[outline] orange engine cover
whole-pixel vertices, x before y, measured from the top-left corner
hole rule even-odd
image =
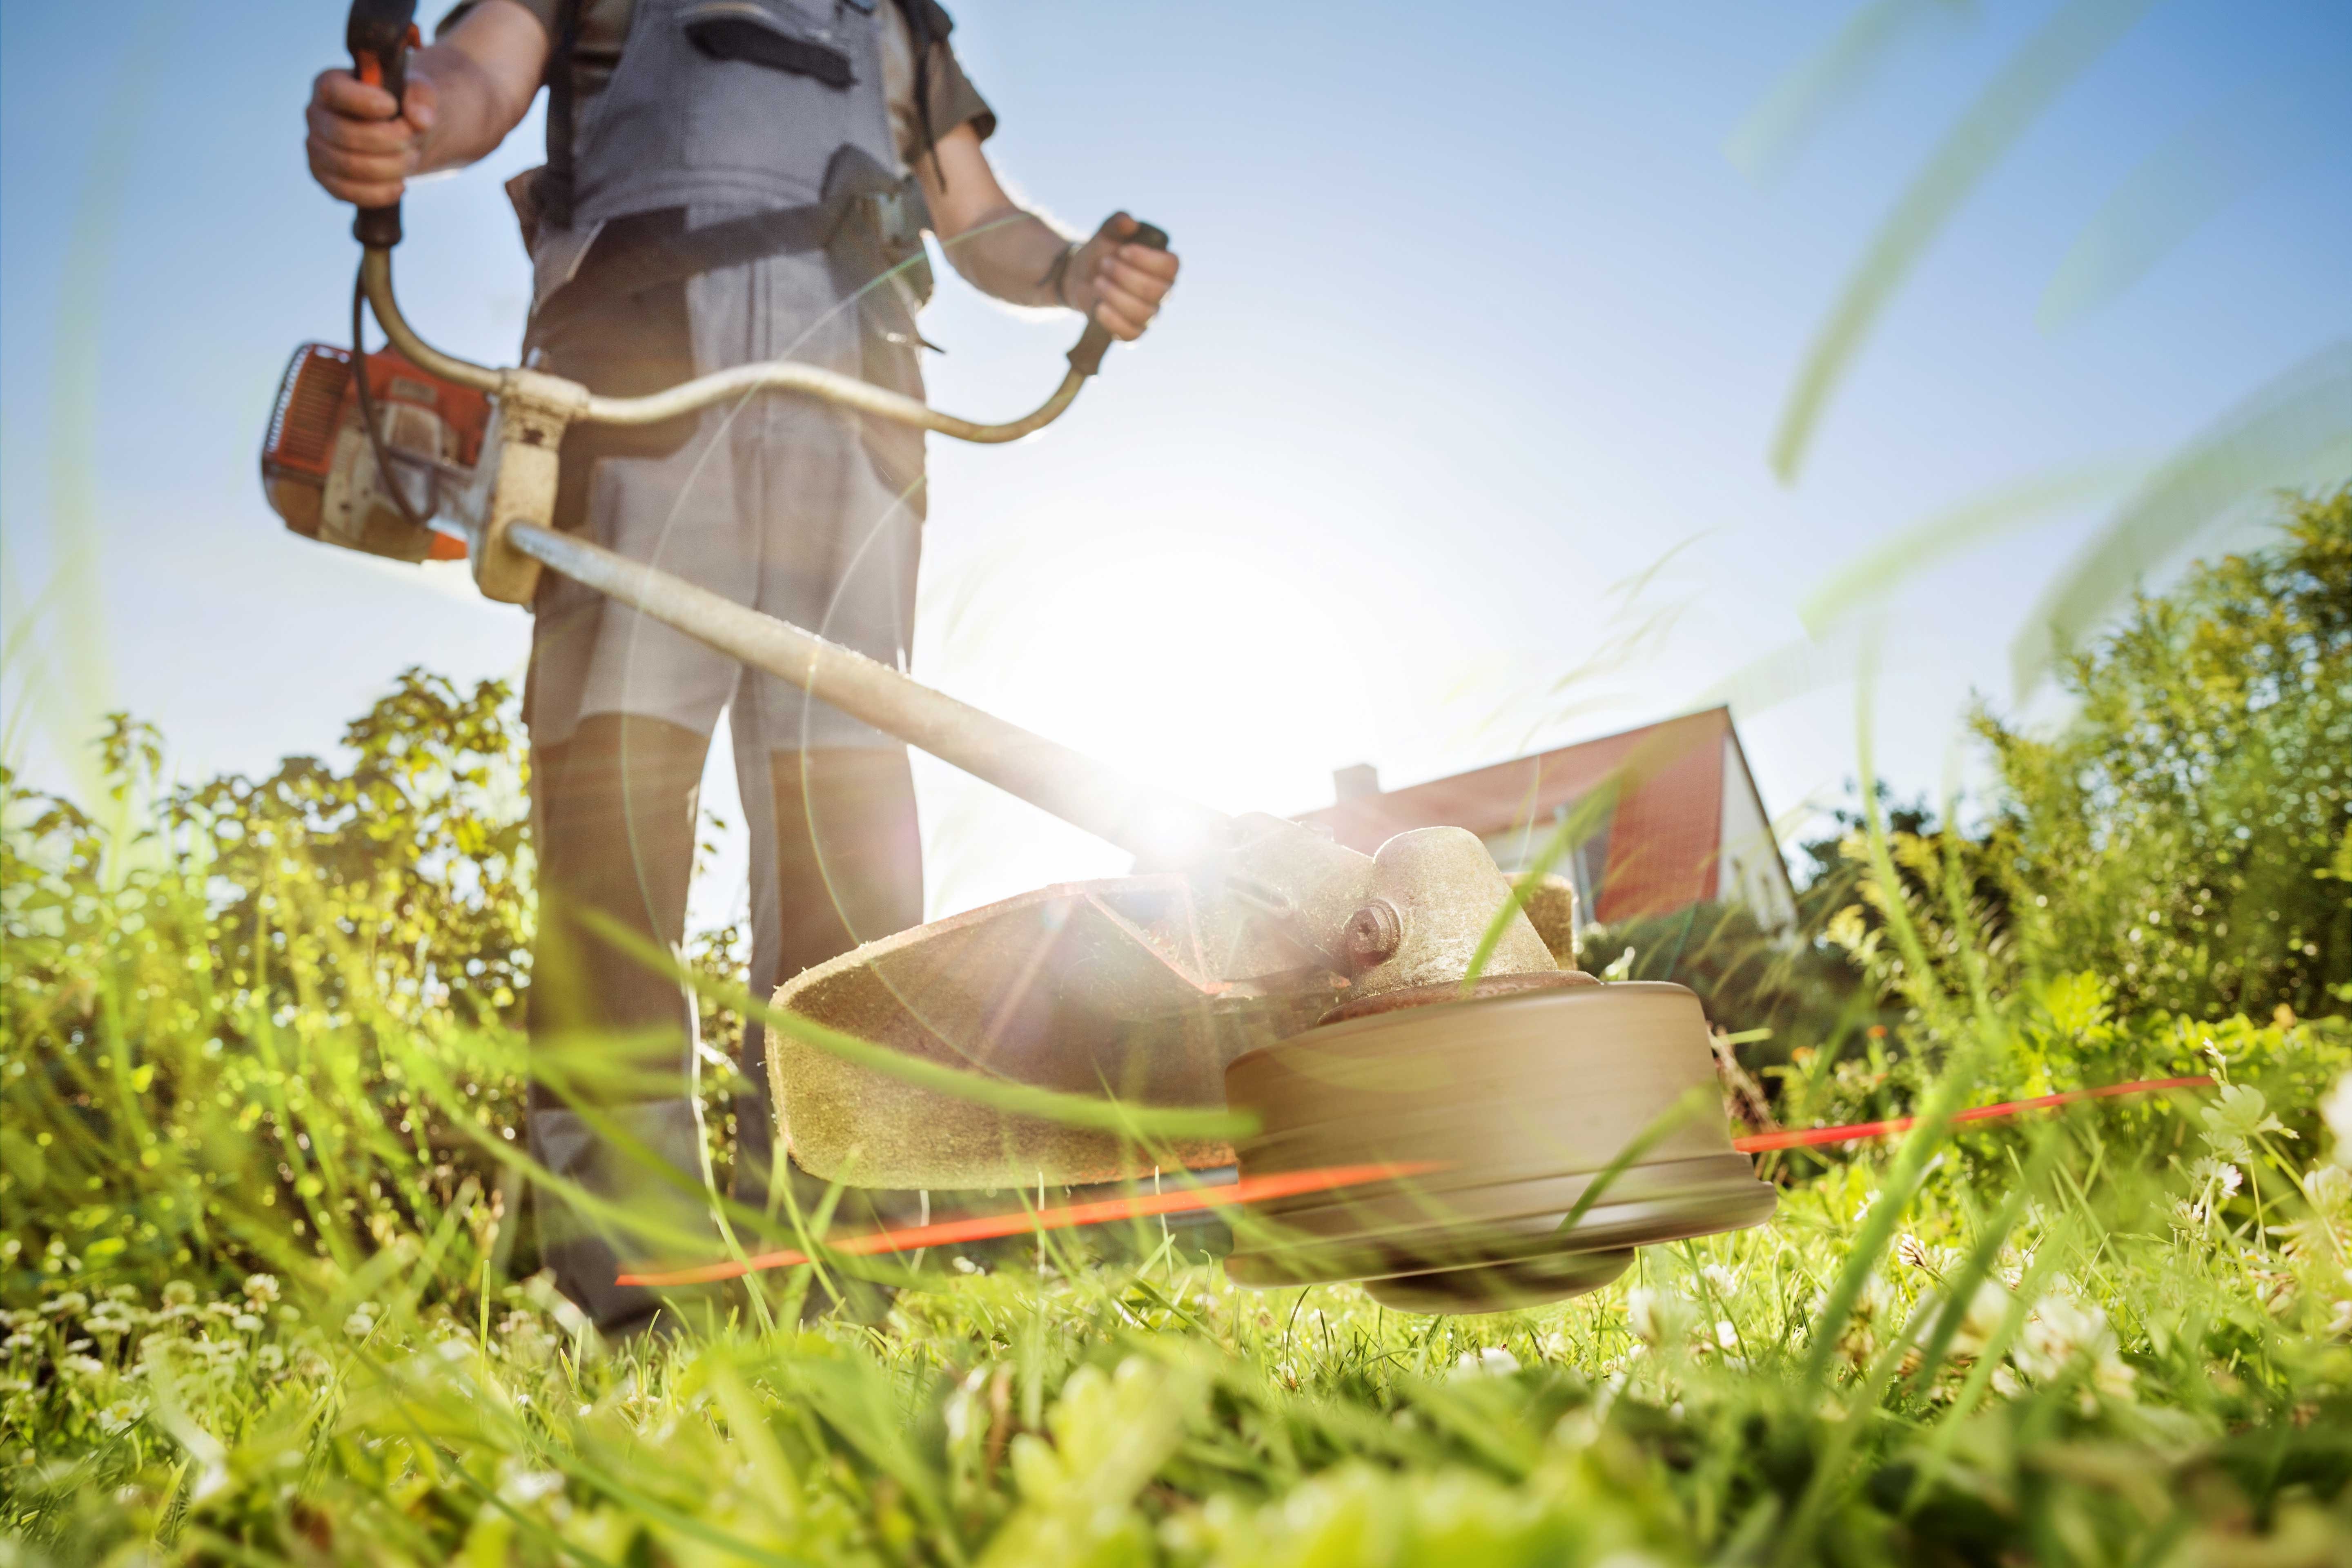
[[[310,538],[406,560],[463,558],[467,549],[459,538],[407,525],[376,471],[352,376],[352,353],[346,348],[312,342],[297,349],[281,381],[261,453],[261,471],[267,500],[289,530]],[[428,374],[389,349],[363,356],[368,389],[388,445],[467,468],[478,459],[489,414],[488,399],[481,393]]]

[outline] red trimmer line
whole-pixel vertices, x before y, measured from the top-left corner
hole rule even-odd
[[[1426,1163],[1346,1165],[1253,1177],[1216,1186],[1197,1186],[1030,1210],[1026,1209],[862,1234],[824,1243],[826,1251],[845,1256],[872,1256],[1254,1203],[1427,1173],[1438,1167]],[[1954,1123],[1990,1121],[2087,1100],[2171,1089],[2212,1087],[2210,1075],[2194,1075],[2064,1092],[1965,1110],[1953,1116]],[[710,1283],[812,1261],[803,1251],[785,1249],[675,1270],[620,1273],[615,1282],[622,1286],[666,1288]],[[1734,1139],[1735,1149],[1747,1153],[1854,1142],[1908,1131],[1917,1123],[1916,1116],[1871,1122],[1760,1133]]]

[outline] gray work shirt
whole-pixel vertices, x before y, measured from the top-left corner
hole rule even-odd
[[[609,80],[630,26],[636,0],[578,0],[573,70],[575,97],[583,109]],[[880,0],[886,17],[882,38],[884,85],[903,174],[920,149],[924,127],[916,101],[915,52],[912,32],[899,8],[889,0]],[[966,76],[945,37],[931,43],[927,76],[930,131],[939,137],[968,122],[983,142],[992,135],[997,123],[994,112]],[[561,38],[568,7],[564,0],[510,0],[530,13],[552,40]],[[436,37],[443,36],[481,0],[462,0],[436,25]]]

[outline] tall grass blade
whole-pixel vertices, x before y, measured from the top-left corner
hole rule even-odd
[[[2021,699],[2134,582],[2239,506],[2276,487],[2336,477],[2352,469],[2352,340],[2338,340],[2263,385],[2168,460],[2042,592],[2011,647],[2011,677]]]
[[[2119,298],[2236,202],[2315,154],[2325,140],[2315,129],[2315,105],[2273,81],[2241,92],[2184,126],[2146,158],[2120,183],[2086,223],[2051,279],[2036,314],[2043,331],[2054,331]]]
[[[1830,115],[1861,93],[1900,45],[1932,23],[1967,16],[1974,8],[1969,0],[1872,0],[1853,12],[1835,37],[1783,77],[1731,134],[1724,149],[1730,163],[1751,179],[1764,180],[1781,173]]]
[[[2130,28],[2147,10],[2150,0],[2071,0],[2017,49],[1917,174],[1880,227],[1815,337],[1786,403],[1770,447],[1770,465],[1784,483],[1794,482],[1829,400],[1880,317],[1944,226],[1991,169],[2074,79]]]

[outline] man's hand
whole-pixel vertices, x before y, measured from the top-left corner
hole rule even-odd
[[[1136,219],[1122,211],[1107,219],[1098,231],[1072,255],[1062,287],[1069,303],[1122,341],[1132,342],[1143,334],[1176,279],[1181,263],[1173,253],[1127,241],[1140,226]]]
[[[422,169],[427,140],[438,117],[439,95],[431,79],[411,69],[400,105],[383,87],[365,84],[347,69],[331,69],[317,76],[306,114],[308,132],[306,149],[312,175],[332,196],[366,209],[392,205],[401,197],[405,179]]]
[[[1172,285],[1179,268],[1174,254],[1125,242],[1140,226],[1129,214],[1116,214],[1064,261],[1068,243],[1055,228],[1020,209],[1002,188],[971,125],[965,122],[940,137],[932,155],[918,160],[916,168],[946,255],[962,275],[991,296],[1024,306],[1066,306],[1080,310],[1124,342],[1141,336]]]
[[[348,69],[330,69],[317,77],[306,112],[308,158],[313,176],[331,195],[362,207],[383,207],[399,199],[408,176],[470,163],[492,152],[522,118],[540,87],[551,50],[547,34],[531,12],[511,0],[480,0],[444,38],[410,55],[405,91],[398,106],[384,89],[363,84]]]

